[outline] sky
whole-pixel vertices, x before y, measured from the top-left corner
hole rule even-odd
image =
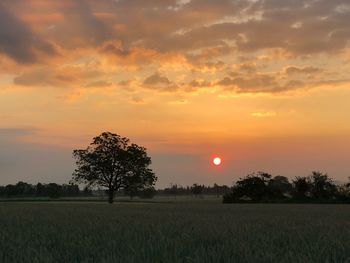
[[[0,2],[0,184],[15,183],[20,180],[32,183],[43,182],[68,183],[74,168],[72,150],[87,147],[93,137],[104,131],[117,133],[146,148],[153,161],[152,167],[158,176],[157,187],[165,187],[171,184],[189,185],[194,183],[207,184],[228,184],[252,172],[263,171],[292,178],[309,175],[314,169],[326,172],[337,181],[345,181],[350,175],[350,26],[350,4],[348,0],[101,0],[12,0]],[[214,167],[210,161],[217,155],[224,160],[220,167]]]

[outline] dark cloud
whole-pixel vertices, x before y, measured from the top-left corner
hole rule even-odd
[[[259,74],[261,75],[256,75],[244,77],[234,77],[236,78],[226,77],[215,84],[221,86],[227,91],[233,91],[239,93],[278,93],[303,88],[305,85],[305,83],[299,80],[290,80],[282,84],[277,80],[275,76],[267,74]]]
[[[19,63],[31,63],[40,62],[39,57],[40,53],[41,53],[47,56],[51,56],[56,55],[56,51],[53,45],[43,39],[38,35],[32,32],[29,26],[20,20],[15,16],[9,12],[7,10],[4,5],[0,4],[0,52],[8,56],[14,60]]]
[[[102,81],[99,79],[103,77],[103,73],[93,69],[89,70],[84,68],[77,68],[68,66],[66,67],[41,67],[26,71],[19,75],[14,78],[13,81],[14,84],[22,86],[35,87],[43,87],[48,86],[65,88],[63,87],[82,86],[89,87],[93,87],[112,86],[112,82]],[[86,85],[82,84],[82,81],[87,83]]]
[[[119,47],[113,44],[110,43],[106,45],[100,50],[103,52],[109,54],[115,55],[121,57],[126,57],[130,55],[131,54],[130,50],[128,50],[119,46]]]
[[[165,91],[176,91],[178,88],[178,86],[171,81],[166,77],[156,72],[152,75],[148,77],[143,81],[143,85],[148,88],[151,89],[153,89]]]
[[[167,85],[171,84],[171,81],[166,77],[162,76],[158,73],[154,73],[154,74],[146,78],[143,83],[145,85],[154,85],[163,84]]]
[[[47,42],[40,40],[46,37],[51,39],[63,48],[90,47],[102,46],[102,52],[122,57],[130,56],[133,47],[142,47],[156,50],[161,53],[172,52],[183,52],[190,56],[191,51],[201,49],[222,49],[220,53],[201,54],[204,58],[215,57],[234,50],[244,53],[262,49],[281,48],[295,55],[301,55],[325,52],[337,52],[346,47],[350,37],[350,30],[347,23],[350,19],[349,4],[347,0],[337,0],[333,1],[325,0],[286,0],[282,1],[272,0],[259,0],[255,1],[243,0],[232,1],[228,0],[217,1],[201,0],[193,0],[183,4],[176,0],[153,1],[118,1],[109,0],[97,1],[70,1],[64,0],[58,3],[52,3],[52,9],[62,15],[64,19],[55,22],[52,29],[42,36],[34,35],[26,24],[10,14],[3,7],[1,13],[0,34],[2,42],[2,49],[17,61],[34,61],[36,56],[32,49],[38,49],[45,53],[52,54],[55,49]],[[6,5],[12,6],[12,10],[20,7],[21,0]],[[117,46],[112,44],[104,45],[109,41],[119,41],[123,45]]]
[[[212,83],[210,81],[200,80],[192,80],[189,84],[189,86],[195,88],[208,87],[212,86]]]
[[[258,75],[260,76],[256,76],[249,78],[241,78],[243,77],[231,78],[227,77],[217,83],[218,85],[230,87],[234,89],[236,89],[240,91],[247,91],[247,92],[268,90],[269,91],[274,89],[278,85],[274,77],[267,75]]]
[[[317,54],[337,55],[349,46],[350,36],[350,5],[347,0],[253,0],[224,0],[220,1],[204,0],[181,1],[173,0],[154,0],[145,2],[141,0],[103,0],[99,1],[87,0],[70,1],[66,0],[49,2],[17,0],[6,2],[0,10],[0,51],[18,62],[29,63],[42,61],[45,56],[52,56],[56,52],[53,46],[67,55],[68,63],[83,63],[89,56],[101,61],[106,68],[110,63],[114,67],[125,66],[127,70],[131,69],[144,74],[148,72],[146,65],[157,66],[161,72],[174,70],[168,65],[178,63],[176,70],[183,65],[184,69],[194,74],[205,72],[219,72],[237,70],[236,76],[232,75],[219,81],[219,85],[243,87],[241,90],[278,90],[289,87],[285,78],[283,84],[273,76],[259,72],[263,67],[251,59],[247,61],[239,61],[244,57],[256,58],[260,55],[270,56],[269,64],[273,55],[278,53],[281,59],[302,58],[308,59],[305,64],[312,65],[312,60],[317,58]],[[53,69],[49,70],[38,69],[24,72],[13,80],[15,84],[28,86],[43,85],[60,86],[81,80],[87,86],[102,86],[109,83],[99,81],[105,76],[89,77],[75,69],[68,73]],[[193,76],[193,82],[186,80],[189,85],[177,84],[165,76],[156,73],[143,80],[144,87],[157,90],[174,91],[184,87],[196,88],[202,85],[194,80],[201,75]],[[298,74],[308,75],[322,73],[314,66],[292,66],[284,71],[289,77]],[[30,12],[34,12],[37,20],[30,18]],[[51,21],[50,17],[58,18]],[[243,64],[237,65],[237,61]]]

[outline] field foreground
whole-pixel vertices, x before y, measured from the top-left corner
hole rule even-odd
[[[118,203],[111,205],[99,203],[0,203],[0,262],[152,262],[350,262],[350,206],[343,205],[229,204],[223,204],[203,201],[194,203]]]

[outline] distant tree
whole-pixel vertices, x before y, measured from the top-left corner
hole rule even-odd
[[[287,177],[281,176],[276,176],[272,178],[271,178],[268,183],[269,194],[271,198],[284,198],[286,194],[290,193],[292,190],[292,185],[289,181]]]
[[[297,177],[292,181],[293,185],[293,194],[294,198],[301,199],[306,199],[310,193],[311,188],[312,186],[311,181],[309,177]]]
[[[44,185],[40,183],[38,183],[35,188],[36,190],[36,196],[43,196],[47,193],[45,193],[46,191],[44,190],[46,190]]]
[[[269,173],[263,172],[259,172],[250,174],[243,178],[237,181],[229,191],[225,189],[223,196],[223,202],[226,203],[246,201],[258,202],[271,200],[285,198],[287,194],[291,192],[292,186],[289,182],[287,177],[281,176],[277,176],[273,177]]]
[[[33,186],[27,183],[21,181],[16,184],[17,185],[12,185],[10,184],[6,186],[4,190],[7,196],[14,197],[14,196],[18,197],[31,196],[35,195],[35,190]]]
[[[138,195],[140,198],[149,199],[153,198],[156,194],[157,192],[153,186],[149,187],[143,188],[141,191],[140,190]]]
[[[170,186],[166,191],[167,193],[174,196],[176,200],[176,196],[178,195],[179,189],[178,185],[176,184],[172,185],[174,184],[170,184]]]
[[[6,188],[4,186],[0,186],[0,196],[2,197],[6,196]]]
[[[215,183],[214,182],[213,188],[217,197],[221,196],[220,195],[220,186]]]
[[[62,186],[55,183],[51,183],[47,185],[47,189],[48,195],[50,198],[59,198],[62,194]]]
[[[245,196],[249,198],[253,201],[260,201],[264,198],[267,198],[269,193],[268,188],[268,183],[272,176],[270,174],[263,172],[259,172],[257,173],[249,174],[249,175],[242,179],[236,182],[236,185],[234,191],[237,196],[241,198],[241,197]]]
[[[85,186],[83,189],[82,194],[85,196],[92,196],[93,193],[89,186]]]
[[[92,185],[100,186],[108,189],[108,199],[109,203],[113,203],[114,196],[115,192],[121,189],[130,187],[128,178],[133,177],[139,178],[143,185],[152,186],[155,182],[157,178],[149,167],[151,163],[151,158],[146,154],[146,149],[135,144],[131,144],[129,139],[109,132],[105,132],[94,138],[90,145],[85,149],[74,150],[73,155],[76,160],[77,169],[73,172],[73,180],[77,182]]]
[[[70,183],[72,184],[63,184],[62,187],[62,195],[65,196],[77,196],[81,193],[80,192],[78,185],[74,184]]]
[[[325,173],[320,172],[316,171],[313,171],[311,177],[310,175],[311,181],[311,191],[312,197],[319,199],[328,199],[336,196],[337,192],[337,186],[333,183],[332,179],[328,177],[329,176]]]
[[[192,195],[193,194],[196,196],[200,196],[198,195],[202,194],[204,187],[200,185],[196,184],[193,184],[191,188]]]

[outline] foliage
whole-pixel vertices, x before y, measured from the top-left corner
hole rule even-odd
[[[62,187],[59,185],[55,183],[51,183],[47,185],[49,186],[48,187],[49,197],[52,198],[59,198],[62,194]]]
[[[271,178],[270,174],[262,172],[258,172],[257,174],[253,173],[237,181],[236,183],[232,188],[231,193],[226,194],[224,198],[225,201],[228,201],[229,199],[238,200],[245,198],[256,202],[257,201],[268,198],[269,194],[269,182]]]
[[[336,186],[331,178],[329,178],[327,174],[316,171],[313,171],[311,177],[311,194],[314,198],[325,199],[335,198],[337,194],[337,186]]]
[[[309,177],[297,177],[292,181],[293,183],[293,196],[297,199],[306,199],[309,195],[310,197],[311,182]]]
[[[19,182],[14,185],[8,185],[1,187],[0,185],[0,197],[5,197],[9,198],[14,197],[19,197],[23,198],[28,197],[46,197],[57,198],[61,196],[67,197],[80,196],[85,194],[80,191],[78,185],[72,184],[68,184],[70,185],[65,184],[61,185],[53,183],[45,184],[39,183],[36,185],[29,184],[24,182]]]
[[[76,160],[77,169],[73,172],[73,181],[86,184],[93,186],[100,186],[108,189],[109,201],[112,204],[115,192],[123,188],[132,195],[145,186],[153,186],[157,178],[149,167],[151,163],[151,158],[146,154],[146,149],[135,144],[131,143],[129,139],[109,132],[103,132],[102,134],[94,138],[90,145],[85,149],[74,150],[73,155]]]
[[[340,202],[350,202],[349,188],[347,184],[343,186],[337,186],[329,176],[325,173],[314,171],[311,176],[305,177],[295,177],[291,184],[287,178],[283,176],[278,176],[272,177],[270,174],[261,172],[250,174],[236,182],[229,192],[223,196],[223,203],[246,202],[317,202],[321,203]]]
[[[276,176],[272,178],[271,178],[268,183],[269,195],[270,198],[281,199],[282,199],[286,197],[286,195],[290,194],[292,190],[292,185],[289,181],[287,177],[281,176]]]

